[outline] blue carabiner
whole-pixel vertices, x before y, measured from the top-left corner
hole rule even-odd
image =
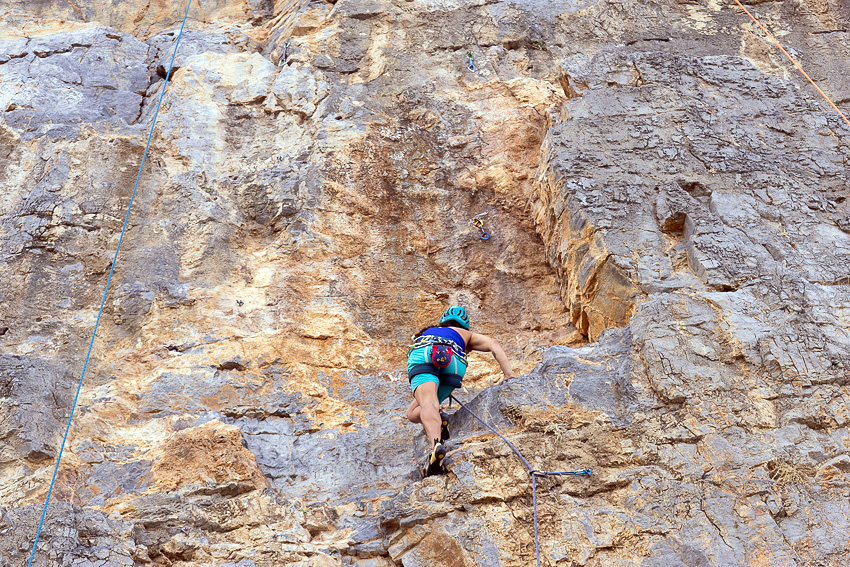
[[[490,233],[486,231],[482,231],[480,238],[483,240],[488,240],[490,237]]]

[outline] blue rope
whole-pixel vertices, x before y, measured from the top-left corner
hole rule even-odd
[[[46,515],[64,448],[70,428],[85,374],[108,293],[111,280],[126,229],[141,175],[162,101],[172,70],[177,51],[191,4],[191,0],[189,0],[177,39],[168,72],[166,75],[160,97],[153,120],[140,167],[125,217],[119,241],[113,259],[102,300],[78,386],[60,449],[50,486],[27,567],[31,567]]]
[[[529,463],[514,445],[502,434],[477,415],[464,404],[452,395],[450,393],[450,398],[458,403],[462,408],[468,412],[480,422],[506,442],[511,449],[516,453],[528,469],[531,474],[535,472]]]
[[[588,468],[572,471],[538,471],[532,468],[530,464],[514,445],[503,435],[456,398],[450,393],[450,400],[457,402],[460,406],[503,440],[504,440],[523,462],[528,469],[532,480],[533,506],[535,550],[537,563],[537,567],[540,567],[540,559],[538,529],[538,517],[536,491],[536,477],[567,475],[578,476],[583,475],[590,476],[592,473],[592,469]]]

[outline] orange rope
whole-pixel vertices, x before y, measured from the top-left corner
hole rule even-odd
[[[739,0],[733,0],[771,40],[816,89],[850,127],[850,121],[833,102],[809,76],[803,69],[791,56],[774,37],[750,12]]]

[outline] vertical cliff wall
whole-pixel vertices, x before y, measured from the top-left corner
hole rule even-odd
[[[597,0],[464,2],[383,0],[194,2],[160,114],[33,565],[315,566],[534,565],[530,478],[512,452],[462,411],[453,415],[449,475],[421,480],[417,471],[425,448],[421,432],[403,418],[411,394],[403,370],[407,338],[455,302],[469,308],[475,330],[499,337],[523,378],[488,388],[499,368],[490,357],[474,355],[463,399],[509,434],[536,468],[562,470],[593,467],[591,479],[539,480],[540,545],[543,565],[843,565],[847,562],[850,339],[850,209],[847,204],[847,127],[733,3],[718,0],[623,2]],[[117,1],[89,5],[19,1],[0,3],[0,563],[20,566],[28,559],[95,318],[185,4]],[[842,108],[847,107],[850,12],[842,3],[789,0],[755,3],[754,10]],[[470,221],[481,213],[492,238],[483,241]]]

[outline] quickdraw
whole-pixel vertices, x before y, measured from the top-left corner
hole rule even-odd
[[[484,217],[487,213],[485,212],[475,216],[471,222],[475,227],[479,229],[480,233],[480,240],[488,240],[490,237],[490,233],[485,230],[482,217]]]
[[[592,473],[592,469],[588,468],[572,471],[558,471],[554,472],[550,471],[539,471],[535,470],[530,472],[529,474],[540,476],[578,476],[585,475],[590,476]]]
[[[283,53],[281,58],[279,61],[278,66],[285,66],[287,57],[290,44],[288,40],[283,46]]]
[[[491,431],[500,437],[513,451],[522,461],[526,467],[531,477],[532,485],[532,494],[535,548],[537,563],[537,567],[540,567],[540,550],[538,532],[538,515],[536,489],[537,481],[538,477],[544,477],[564,475],[565,476],[592,476],[592,469],[587,468],[571,471],[540,471],[533,468],[527,460],[513,444],[500,432],[481,418],[468,407],[450,394],[449,399],[457,402],[465,410]]]
[[[476,67],[474,61],[474,56],[470,53],[472,52],[468,52],[466,53],[467,63],[467,69],[472,72],[476,72]]]

